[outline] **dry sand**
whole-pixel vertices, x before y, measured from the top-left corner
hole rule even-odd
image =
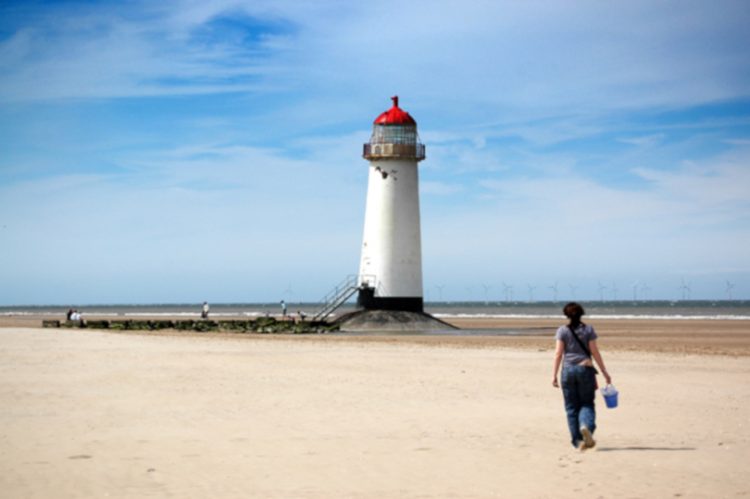
[[[621,395],[621,407],[608,411],[598,399],[598,449],[581,454],[569,446],[560,390],[550,387],[550,338],[432,337],[257,336],[217,334],[144,334],[9,327],[0,328],[0,485],[3,497],[312,497],[316,498],[471,497],[736,497],[750,495],[746,471],[750,450],[750,360],[747,355],[748,321],[726,324],[719,341],[693,339],[685,322],[673,330],[658,322],[631,343],[626,332],[616,333],[619,322],[600,327],[602,349]],[[675,353],[674,342],[693,343],[690,349],[712,355]],[[719,355],[715,343],[732,355]]]

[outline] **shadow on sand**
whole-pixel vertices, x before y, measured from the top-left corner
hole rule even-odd
[[[694,447],[659,447],[637,446],[629,446],[627,447],[598,447],[598,452],[625,451],[693,451],[698,450]]]

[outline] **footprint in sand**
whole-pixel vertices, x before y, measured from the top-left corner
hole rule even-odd
[[[69,456],[68,459],[73,459],[71,460],[80,459],[91,459],[92,457],[91,455],[81,454],[82,455],[77,455]]]

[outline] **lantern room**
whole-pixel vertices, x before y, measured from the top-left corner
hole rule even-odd
[[[390,109],[384,112],[374,120],[372,134],[369,142],[364,144],[363,157],[368,160],[407,159],[419,161],[425,159],[425,147],[420,142],[418,134],[416,121],[405,111],[398,107],[398,96],[392,97],[393,105]]]

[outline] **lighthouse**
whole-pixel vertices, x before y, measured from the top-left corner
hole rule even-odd
[[[423,313],[423,295],[421,251],[420,211],[418,181],[418,163],[425,158],[425,147],[419,140],[416,121],[405,111],[399,107],[398,97],[394,95],[392,107],[378,116],[373,123],[370,141],[364,144],[363,156],[369,163],[369,168],[365,218],[359,277],[358,305],[365,310],[389,310]]]

